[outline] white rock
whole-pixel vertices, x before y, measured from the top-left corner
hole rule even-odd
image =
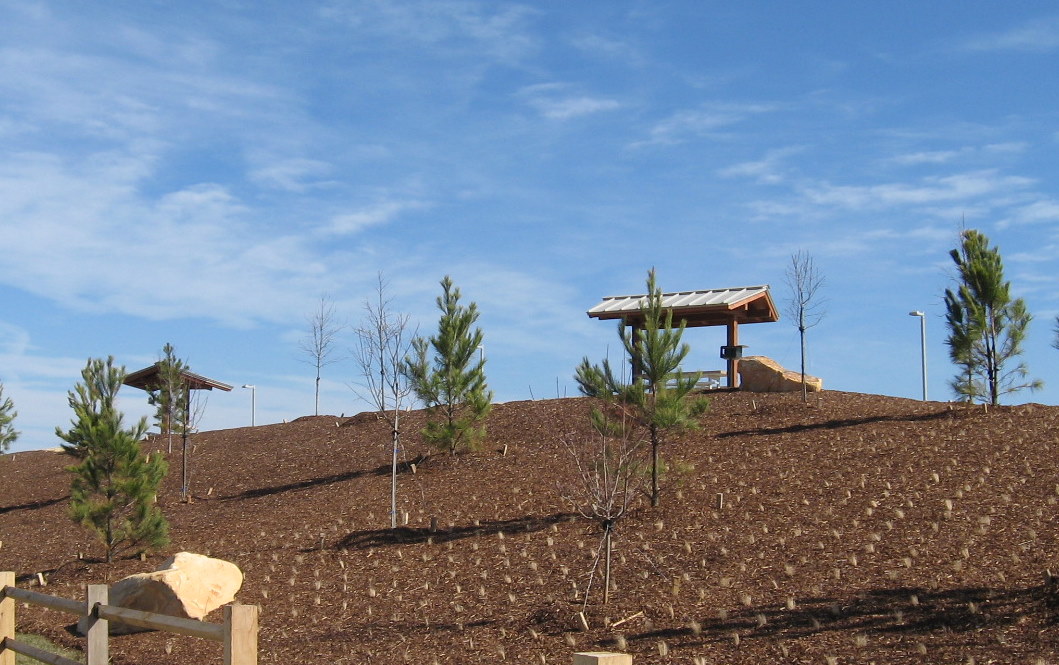
[[[165,561],[157,571],[129,576],[110,586],[108,605],[134,609],[184,618],[201,619],[215,609],[233,601],[243,581],[243,574],[235,564],[226,561],[188,552],[181,552]],[[125,634],[145,630],[111,621],[110,634]],[[86,627],[84,618],[78,625],[78,631],[84,634]]]

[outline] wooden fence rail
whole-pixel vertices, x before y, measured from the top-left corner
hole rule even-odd
[[[0,572],[0,665],[14,665],[14,654],[19,653],[52,665],[80,665],[76,662],[15,640],[15,604],[16,600],[87,618],[87,642],[85,650],[87,665],[106,665],[109,661],[109,621],[114,620],[124,624],[219,642],[223,644],[223,665],[257,665],[258,606],[230,605],[224,607],[224,624],[217,624],[108,605],[108,587],[104,585],[88,585],[87,600],[83,602],[16,588],[14,572]]]

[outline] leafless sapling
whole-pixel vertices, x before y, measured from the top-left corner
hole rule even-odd
[[[391,298],[387,294],[387,283],[380,271],[374,297],[365,300],[363,321],[355,330],[357,345],[353,351],[354,357],[361,371],[362,381],[359,385],[358,395],[370,403],[389,424],[391,432],[391,528],[397,528],[397,473],[401,434],[400,427],[401,410],[412,391],[406,376],[401,370],[404,359],[411,351],[411,340],[416,331],[409,333],[409,314],[394,312]]]
[[[307,362],[314,366],[316,371],[315,382],[315,400],[314,415],[319,415],[320,388],[322,369],[339,361],[333,355],[335,350],[336,338],[343,327],[337,320],[333,301],[327,296],[323,296],[320,300],[316,311],[308,317],[309,325],[309,334],[300,342],[300,347],[307,357]]]
[[[614,530],[640,494],[638,485],[642,478],[640,463],[642,449],[646,444],[643,428],[606,404],[599,408],[594,408],[591,413],[593,433],[589,436],[569,434],[561,438],[572,464],[573,472],[565,484],[560,485],[560,494],[564,501],[585,518],[597,522],[602,530],[601,542],[589,573],[589,581],[584,595],[582,613],[587,608],[592,584],[602,559],[603,567],[603,603],[608,604],[611,585],[611,564]]]
[[[819,293],[826,281],[818,269],[812,256],[804,250],[798,250],[792,255],[786,271],[786,282],[790,292],[790,296],[785,311],[799,331],[800,341],[800,366],[803,402],[807,402],[806,369],[806,331],[819,323],[826,313],[825,302],[820,299]]]

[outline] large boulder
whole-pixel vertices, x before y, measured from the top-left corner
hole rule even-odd
[[[235,564],[226,561],[188,552],[181,552],[166,560],[156,572],[131,575],[110,586],[108,605],[117,606],[184,618],[201,619],[214,609],[233,601],[243,581],[243,574]],[[110,621],[110,634],[124,634],[143,631],[144,629]],[[77,628],[83,635],[87,629],[83,618]]]
[[[740,378],[740,389],[749,392],[787,392],[802,391],[801,373],[785,369],[775,361],[765,356],[749,356],[739,360],[738,371]],[[813,392],[823,390],[821,378],[805,375],[806,389]]]

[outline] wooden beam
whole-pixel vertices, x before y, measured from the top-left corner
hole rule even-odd
[[[78,661],[66,658],[11,638],[4,638],[3,642],[4,654],[10,653],[13,657],[15,653],[21,654],[50,665],[82,665]]]
[[[223,625],[167,615],[107,605],[100,605],[97,610],[99,618],[153,630],[161,630],[172,633],[220,642],[224,639],[225,629]]]
[[[14,587],[13,583],[7,586],[6,595],[11,598],[59,611],[77,615],[85,615],[87,606],[82,602]]]

